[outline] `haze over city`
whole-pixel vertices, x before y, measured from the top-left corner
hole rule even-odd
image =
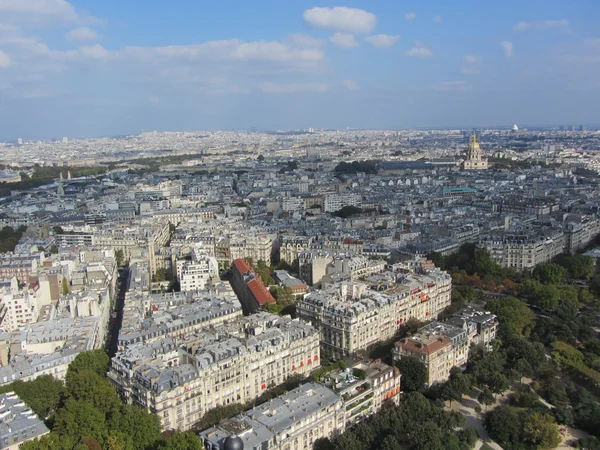
[[[153,130],[243,129],[354,128],[396,129],[418,127],[509,126],[514,123],[529,125],[596,124],[599,113],[600,37],[597,27],[599,3],[591,0],[576,2],[543,1],[463,2],[432,1],[428,2],[358,1],[345,3],[294,1],[146,2],[142,4],[110,0],[100,2],[53,0],[0,0],[0,140],[109,136]]]

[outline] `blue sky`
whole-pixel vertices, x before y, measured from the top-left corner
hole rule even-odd
[[[0,0],[0,139],[105,136],[153,130],[344,128],[466,127],[471,126],[585,124],[600,124],[600,1],[527,0],[495,2],[470,0],[311,2],[302,0],[220,1],[152,0]]]

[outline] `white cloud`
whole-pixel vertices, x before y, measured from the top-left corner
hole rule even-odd
[[[414,57],[425,58],[433,56],[433,53],[428,48],[424,47],[422,43],[417,41],[413,47],[405,53],[408,56]]]
[[[359,86],[356,80],[344,80],[342,83],[346,89],[347,88],[349,90],[359,90]]]
[[[356,33],[368,33],[374,28],[377,22],[377,17],[371,13],[360,9],[341,6],[332,8],[324,7],[316,7],[306,10],[303,15],[304,19],[311,27]]]
[[[477,75],[481,73],[482,72],[480,68],[475,66],[466,66],[461,68],[461,73],[465,75]]]
[[[410,13],[406,13],[404,16],[406,20],[412,20],[416,18],[416,13],[412,12]]]
[[[569,20],[543,20],[545,21],[527,22],[519,22],[514,28],[515,31],[521,32],[530,30],[541,31],[553,29],[557,29],[565,31],[569,31]]]
[[[365,41],[366,41],[375,47],[380,48],[387,48],[391,47],[399,40],[400,36],[398,35],[393,35],[379,34],[377,35],[373,35],[365,37]]]
[[[91,46],[84,46],[79,49],[82,56],[86,58],[95,59],[103,59],[109,57],[109,52],[105,49],[99,44]]]
[[[500,44],[506,57],[512,57],[513,55],[513,43],[510,41],[501,41]]]
[[[471,88],[469,84],[465,81],[460,80],[456,81],[450,81],[442,82],[431,85],[431,89],[436,91],[443,92],[450,92],[455,91],[462,92],[470,90]]]
[[[346,33],[337,32],[330,37],[330,41],[335,45],[342,48],[353,48],[358,47],[358,44],[354,37],[354,35]]]
[[[288,36],[284,41],[293,47],[306,48],[319,48],[324,45],[324,41],[307,34],[303,33],[296,33]]]
[[[442,22],[442,17],[439,15],[435,15],[437,16],[434,16],[432,20],[436,23],[439,24],[443,23]]]
[[[20,23],[50,24],[73,23],[97,23],[101,22],[97,18],[83,14],[75,9],[76,8],[66,0],[0,0],[0,14],[7,20],[14,20]]]
[[[259,41],[245,42],[235,39],[209,42],[198,44],[175,46],[151,47],[125,47],[121,52],[122,54],[148,60],[157,58],[166,59],[173,59],[196,60],[207,59],[241,61],[306,61],[311,62],[324,60],[324,52],[319,49],[302,49],[294,48],[276,41]]]
[[[281,84],[270,82],[260,83],[258,87],[262,91],[268,93],[287,93],[310,92],[325,92],[329,90],[331,86],[329,84],[315,83],[302,84],[300,83],[285,84]]]
[[[78,42],[85,41],[96,41],[99,37],[97,33],[92,29],[88,27],[80,27],[74,29],[70,31],[65,34],[65,38],[70,41],[74,41]]]
[[[12,63],[10,56],[6,53],[4,51],[0,50],[0,68],[5,68],[11,65]]]
[[[465,64],[461,69],[461,73],[467,75],[476,75],[481,73],[481,59],[474,55],[466,55],[462,58]]]

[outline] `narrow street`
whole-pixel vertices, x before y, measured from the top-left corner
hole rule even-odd
[[[129,268],[121,268],[119,272],[117,283],[117,287],[115,295],[115,304],[111,313],[106,350],[111,359],[116,354],[118,346],[118,338],[122,323],[124,302],[129,278]]]

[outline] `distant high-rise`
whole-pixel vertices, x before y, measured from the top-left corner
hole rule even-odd
[[[23,140],[22,138],[18,138],[17,141],[18,145],[23,145]]]
[[[63,143],[66,144],[68,143],[68,139],[67,137],[63,137],[62,140]]]
[[[484,157],[483,151],[481,150],[480,145],[477,140],[477,136],[474,131],[471,136],[469,144],[467,148],[467,155],[466,159],[463,163],[463,170],[488,170],[488,159]]]

